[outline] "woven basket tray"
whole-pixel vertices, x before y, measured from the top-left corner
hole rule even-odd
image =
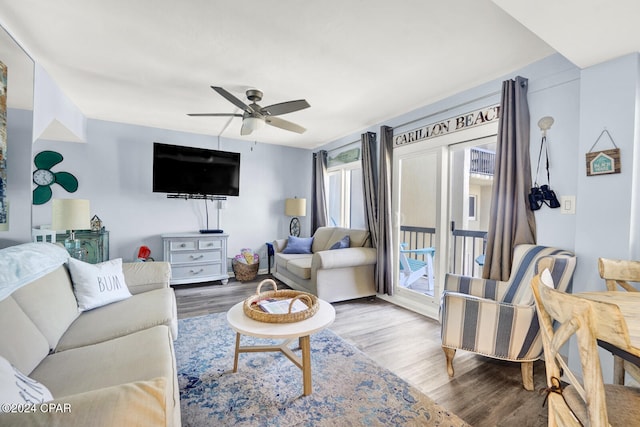
[[[314,295],[304,292],[292,290],[278,290],[275,280],[270,279],[265,279],[258,284],[256,294],[248,298],[244,301],[243,308],[244,314],[255,320],[270,323],[289,323],[304,320],[312,316],[318,311],[319,307],[318,298]],[[293,298],[292,302],[289,306],[289,311],[291,310],[291,306],[296,299],[302,300],[309,308],[305,310],[293,313],[277,314],[264,312],[257,304],[257,302],[266,298],[279,299],[277,300]],[[261,292],[261,288],[264,283],[269,283],[273,286],[273,291],[267,291]]]

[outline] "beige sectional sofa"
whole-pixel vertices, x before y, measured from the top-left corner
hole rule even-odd
[[[180,405],[173,340],[178,336],[175,296],[169,285],[170,269],[169,263],[157,262],[122,264],[122,273],[131,296],[87,311],[80,311],[67,264],[66,250],[60,246],[48,243],[29,243],[0,250],[0,355],[21,373],[45,386],[54,399],[48,403],[29,406],[0,404],[0,425],[24,426],[180,426]],[[0,375],[5,390],[10,384]]]
[[[275,240],[273,244],[275,253],[274,276],[294,289],[311,293],[328,302],[333,302],[376,295],[374,276],[376,261],[376,249],[371,247],[370,236],[368,230],[363,230],[334,227],[320,227],[315,232],[312,239],[309,253],[284,253],[292,238]],[[329,249],[345,238],[349,236],[348,247],[336,249]]]

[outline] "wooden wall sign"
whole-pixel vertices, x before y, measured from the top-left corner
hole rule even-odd
[[[608,131],[605,128],[591,148],[589,152],[586,153],[586,166],[587,176],[621,173],[621,163],[620,150],[616,145]],[[615,148],[602,151],[592,151],[601,138],[606,133],[613,144]]]
[[[462,130],[491,123],[499,120],[500,114],[500,104],[497,104],[434,123],[406,132],[393,136],[393,147],[395,148],[437,137]]]

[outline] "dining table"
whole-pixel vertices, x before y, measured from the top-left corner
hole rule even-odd
[[[616,344],[609,342],[606,337],[601,337],[597,340],[599,346],[609,351],[615,356],[638,367],[638,372],[640,372],[640,292],[614,291],[596,291],[594,292],[586,292],[576,293],[575,295],[594,301],[609,303],[617,306],[625,321],[628,335],[628,339],[616,339]],[[614,372],[614,384],[624,384],[624,370]]]

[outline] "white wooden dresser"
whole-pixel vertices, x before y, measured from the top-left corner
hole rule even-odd
[[[162,235],[164,254],[164,260],[170,262],[172,271],[171,284],[176,285],[221,280],[223,284],[227,284],[229,276],[227,270],[227,234],[176,233]]]

